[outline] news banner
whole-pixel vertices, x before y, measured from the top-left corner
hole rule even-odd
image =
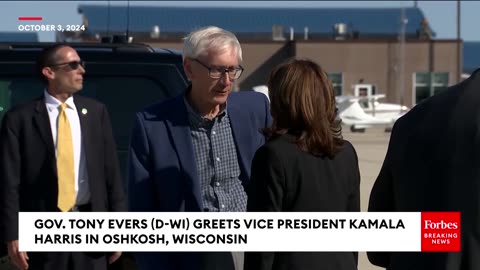
[[[434,252],[460,252],[461,233],[460,212],[386,212],[382,213],[350,212],[285,212],[231,213],[157,212],[140,213],[112,212],[102,212],[84,213],[80,212],[60,213],[43,213],[21,212],[19,216],[19,251],[250,251],[411,251]]]

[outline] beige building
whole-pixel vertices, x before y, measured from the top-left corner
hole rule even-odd
[[[403,59],[400,44],[397,40],[388,39],[362,40],[306,40],[279,42],[275,41],[262,41],[241,39],[245,71],[238,83],[238,88],[244,90],[266,83],[269,73],[274,66],[291,57],[306,58],[313,60],[327,70],[336,90],[338,95],[357,95],[386,94],[386,101],[405,105],[410,107],[448,86],[458,82],[459,69],[462,65],[457,56],[457,44],[463,45],[455,40],[422,40],[414,39],[405,41],[404,46]],[[154,47],[182,49],[182,42],[152,42],[152,40],[143,40]],[[404,65],[403,80],[401,70]]]
[[[273,67],[292,57],[312,59],[326,69],[338,95],[363,95],[386,94],[386,102],[397,103],[411,107],[426,98],[458,82],[461,75],[463,42],[459,40],[435,40],[435,35],[422,11],[418,7],[400,8],[259,8],[199,7],[186,8],[176,7],[136,7],[129,10],[130,18],[127,34],[135,41],[150,44],[152,47],[182,49],[182,37],[192,30],[201,26],[214,25],[222,27],[233,32],[238,36],[243,48],[245,72],[238,81],[236,87],[241,90],[248,90],[258,85],[266,84],[268,76]],[[71,39],[88,40],[97,42],[107,35],[124,35],[127,27],[123,20],[128,11],[123,7],[115,7],[79,5],[79,11],[83,16],[84,23],[88,25],[87,30],[72,37],[59,35],[60,39],[66,40]],[[106,21],[105,14],[110,14],[110,22]]]

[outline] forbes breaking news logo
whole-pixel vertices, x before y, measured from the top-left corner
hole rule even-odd
[[[460,212],[422,212],[421,215],[422,227],[421,231],[422,235],[421,250],[423,252],[461,252],[461,217]]]

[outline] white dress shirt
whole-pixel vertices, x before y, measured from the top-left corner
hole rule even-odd
[[[67,104],[66,110],[66,114],[70,124],[72,134],[74,157],[75,179],[76,203],[78,205],[86,204],[90,202],[90,195],[87,170],[86,165],[86,159],[82,141],[82,135],[79,116],[72,96],[67,99],[65,103]],[[57,142],[58,116],[59,117],[61,101],[52,96],[45,90],[44,93],[46,107],[48,112],[54,145],[56,150]]]

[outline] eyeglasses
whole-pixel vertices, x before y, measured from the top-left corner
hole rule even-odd
[[[81,60],[79,61],[74,61],[63,63],[61,63],[49,65],[51,67],[59,66],[63,65],[67,65],[73,70],[75,70],[79,68],[79,66],[85,67],[85,62]]]
[[[210,78],[217,79],[221,78],[224,73],[227,73],[230,80],[235,80],[239,78],[244,70],[245,69],[241,66],[232,66],[228,67],[222,66],[211,66],[211,67],[203,63],[197,59],[192,59],[197,62],[207,69],[208,69]]]

